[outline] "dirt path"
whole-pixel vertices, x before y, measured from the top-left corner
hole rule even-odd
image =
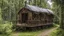
[[[57,27],[54,28],[45,30],[41,33],[37,36],[49,36],[51,32],[57,29]]]

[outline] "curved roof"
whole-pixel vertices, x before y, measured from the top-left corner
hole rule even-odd
[[[31,11],[38,12],[42,12],[50,14],[54,14],[53,11],[52,11],[48,9],[38,7],[38,6],[27,5],[23,8],[25,8]]]
[[[32,11],[37,12],[43,12],[53,14],[53,11],[49,10],[50,9],[41,8],[36,6],[26,5],[26,7],[24,7]]]

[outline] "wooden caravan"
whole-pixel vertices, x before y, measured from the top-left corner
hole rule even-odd
[[[48,25],[52,25],[53,23],[53,19],[54,15],[52,11],[48,9],[42,8],[36,6],[26,5],[25,7],[21,9],[18,13],[18,19],[17,26],[24,27],[30,27],[41,26]]]

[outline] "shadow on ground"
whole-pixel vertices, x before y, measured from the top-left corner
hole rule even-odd
[[[45,25],[47,26],[43,26],[33,27],[27,27],[19,28],[21,27],[16,28],[16,30],[14,31],[19,32],[32,32],[41,30],[48,29],[54,27],[53,25]]]

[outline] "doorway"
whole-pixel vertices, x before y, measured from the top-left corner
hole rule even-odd
[[[26,23],[28,19],[28,13],[22,13],[22,23]]]

